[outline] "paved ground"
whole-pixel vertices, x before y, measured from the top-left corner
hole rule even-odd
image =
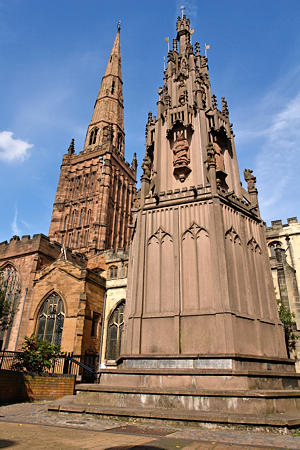
[[[51,413],[47,411],[47,402],[8,405],[0,407],[0,448],[41,449],[63,449],[139,449],[152,450],[163,449],[167,450],[184,449],[251,449],[255,448],[280,449],[300,449],[300,437],[290,434],[280,434],[257,431],[250,431],[227,428],[179,426],[167,426],[161,423],[147,422],[138,422],[134,420],[104,420],[97,417],[78,414]]]

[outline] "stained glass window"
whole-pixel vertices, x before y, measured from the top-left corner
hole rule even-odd
[[[56,345],[61,345],[61,340],[65,314],[63,303],[61,298],[57,293],[53,292],[53,293],[49,295],[42,305],[39,312],[37,322],[37,332],[36,332],[38,340],[44,340]]]
[[[124,326],[124,315],[125,299],[118,304],[118,305],[112,313],[109,320],[108,325],[107,334],[106,357],[107,360],[117,360],[120,355],[121,345],[121,339]]]

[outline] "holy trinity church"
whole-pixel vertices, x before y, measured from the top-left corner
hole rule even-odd
[[[42,235],[12,237],[9,243],[0,243],[0,264],[6,289],[17,307],[12,326],[1,336],[2,349],[19,350],[26,335],[36,333],[39,338],[61,345],[64,352],[99,354],[104,310],[104,305],[116,308],[117,323],[113,319],[110,327],[112,356],[107,356],[114,359],[120,339],[126,287],[128,251],[131,235],[131,211],[136,189],[136,179],[137,161],[135,155],[130,165],[124,158],[125,143],[120,42],[120,26],[117,33],[96,100],[91,121],[88,127],[83,148],[77,155],[73,139],[63,158],[48,236]],[[114,292],[115,279],[117,283],[117,293]]]
[[[189,19],[184,14],[176,23],[177,32],[164,74],[164,84],[158,91],[157,115],[149,114],[146,126],[146,151],[142,166],[141,188],[136,192],[137,159],[126,162],[119,26],[98,94],[82,151],[76,153],[74,139],[63,157],[48,237],[41,234],[21,237],[13,236],[10,241],[0,243],[0,265],[6,293],[15,303],[16,311],[12,325],[0,336],[1,349],[20,350],[26,335],[36,334],[39,338],[60,345],[63,351],[79,354],[100,354],[101,360],[114,365],[122,352],[127,368],[149,367],[149,357],[158,365],[160,356],[172,365],[179,356],[183,365],[194,364],[195,355],[223,355],[215,364],[235,364],[230,354],[250,355],[254,358],[285,358],[286,352],[278,318],[263,224],[259,211],[255,178],[250,170],[245,170],[246,190],[241,185],[228,107],[224,96],[219,109],[216,97],[212,94],[206,57],[200,54],[199,44],[192,45]],[[128,301],[125,321],[124,310],[126,297]],[[121,348],[122,333],[126,337]]]

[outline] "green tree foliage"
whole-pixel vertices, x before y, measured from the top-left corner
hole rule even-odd
[[[1,272],[0,273],[0,332],[5,330],[8,329],[11,324],[12,324],[15,313],[16,312],[14,308],[13,301],[11,301],[9,297],[6,296],[6,291],[4,286],[3,279]]]
[[[299,337],[295,332],[296,330],[295,314],[291,312],[289,308],[283,304],[281,300],[278,300],[278,307],[279,317],[284,327],[286,346],[287,346],[288,356],[290,357],[292,351],[294,351],[296,347],[296,343]]]
[[[56,361],[62,354],[59,346],[53,345],[46,341],[41,341],[37,340],[36,336],[32,335],[31,337],[25,337],[25,341],[23,345],[22,350],[16,359],[18,360],[15,366],[17,369],[21,369],[30,372],[39,373],[48,372],[54,365]]]

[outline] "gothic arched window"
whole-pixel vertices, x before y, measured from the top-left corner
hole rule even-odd
[[[117,279],[118,275],[118,267],[116,266],[110,266],[109,271],[109,278],[112,279]]]
[[[63,328],[65,314],[64,307],[62,300],[57,293],[53,292],[46,299],[43,303],[39,311],[37,321],[37,329],[36,333],[38,340],[46,341],[52,344],[59,345],[61,344],[61,340]]]
[[[96,127],[92,129],[90,134],[89,145],[92,145],[96,143],[96,140],[98,132],[98,128]]]
[[[277,248],[281,248],[281,243],[278,241],[274,241],[270,243],[269,246],[271,254],[271,257],[276,257],[275,249]]]
[[[111,315],[108,322],[107,333],[106,356],[106,360],[117,360],[120,355],[121,343],[121,339],[124,326],[124,314],[125,300],[122,300],[117,306]]]
[[[89,232],[87,229],[84,234],[84,247],[87,247],[88,245]]]
[[[88,225],[90,224],[91,216],[91,210],[88,210],[86,222],[87,226]]]
[[[0,330],[0,348],[1,350],[4,333],[6,329],[5,344],[4,348],[7,348],[9,341],[12,323],[14,318],[15,313],[17,310],[21,288],[21,283],[19,274],[15,267],[9,264],[2,268],[1,267],[0,277],[0,281],[4,295],[4,299],[8,301],[8,306],[7,311],[1,311],[1,323],[3,330]]]

